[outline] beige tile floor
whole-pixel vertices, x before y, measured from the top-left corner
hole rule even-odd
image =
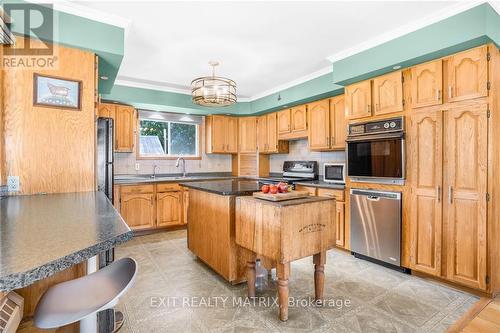
[[[246,284],[231,286],[192,255],[187,248],[185,230],[137,237],[116,249],[117,258],[128,256],[135,258],[139,264],[139,272],[135,284],[121,300],[118,309],[124,312],[126,319],[122,332],[126,333],[153,332],[367,332],[443,332],[479,299],[475,296],[426,280],[394,271],[354,257],[344,251],[332,250],[328,252],[325,274],[325,297],[329,306],[319,307],[306,304],[290,308],[289,321],[283,322],[278,321],[278,310],[272,303],[276,293],[275,283],[272,279],[258,293],[259,299],[271,302],[271,306],[244,304],[246,291]],[[291,267],[290,295],[294,300],[307,301],[314,293],[312,257],[294,262]]]

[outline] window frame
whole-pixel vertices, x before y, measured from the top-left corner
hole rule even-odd
[[[191,122],[187,122],[168,120],[163,121],[158,119],[142,118],[138,117],[136,124],[136,139],[137,143],[136,156],[136,160],[177,160],[178,158],[182,158],[186,160],[202,160],[202,144],[201,140],[202,136],[202,130],[204,122],[200,123]],[[171,123],[187,124],[196,126],[197,132],[196,155],[141,155],[140,150],[140,124],[141,120],[142,120]],[[168,149],[170,152],[170,124],[168,127]]]

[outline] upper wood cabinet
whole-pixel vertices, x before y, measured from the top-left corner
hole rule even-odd
[[[403,96],[402,73],[401,71],[396,71],[373,79],[373,93],[374,111],[374,115],[382,115],[390,113],[399,112],[403,111]]]
[[[309,148],[316,151],[333,150],[340,150],[345,149],[345,142],[347,131],[345,117],[345,111],[344,96],[338,96],[333,98],[323,100],[308,104],[309,130]]]
[[[441,276],[442,236],[442,199],[443,151],[442,147],[443,135],[443,111],[430,111],[413,114],[411,120],[411,139],[412,163],[411,174],[412,188],[411,192],[410,255],[410,263],[412,269],[420,271],[437,276]]]
[[[278,141],[278,137],[277,112],[261,116],[257,118],[257,137],[258,149],[259,153],[263,153],[267,154],[274,153],[284,153],[288,152],[288,142],[282,141]]]
[[[291,128],[291,115],[290,108],[286,110],[280,111],[277,113],[278,117],[278,134],[286,134],[290,132]]]
[[[242,117],[238,119],[239,123],[239,153],[255,153],[257,150],[257,117]]]
[[[135,113],[135,109],[131,106],[121,105],[117,104],[115,111],[115,152],[134,152],[134,136],[136,124]]]
[[[345,107],[346,119],[357,119],[372,116],[372,103],[371,84],[371,80],[361,82],[345,87]]]
[[[292,139],[303,138],[307,137],[307,133],[308,123],[307,116],[308,112],[307,109],[307,105],[300,105],[289,109],[278,112],[278,129],[279,139],[283,139],[285,140]]]
[[[290,112],[291,114],[291,132],[302,132],[307,130],[307,106],[305,105],[301,105],[299,106],[293,107]]]
[[[453,102],[487,96],[488,94],[488,86],[487,45],[479,47],[450,56],[447,60],[447,101]]]
[[[457,107],[447,112],[446,123],[447,132],[445,138],[444,159],[447,165],[445,174],[444,183],[447,198],[445,206],[447,245],[447,278],[451,280],[473,288],[485,290],[487,286],[486,280],[487,270],[487,200],[488,128],[487,103],[468,107]]]
[[[166,192],[161,192],[157,193],[157,214],[156,212],[157,226],[162,227],[168,226],[177,225],[181,224],[182,216],[182,204],[183,196],[182,191],[168,191]]]
[[[220,115],[211,115],[206,117],[206,153],[237,153],[238,131],[238,118]]]
[[[442,60],[440,58],[439,60],[433,61],[415,66],[411,68],[411,103],[413,108],[417,108],[442,104],[443,100],[443,96],[442,92],[443,82]]]
[[[114,119],[115,118],[115,114],[116,104],[106,103],[99,103],[98,108],[98,117],[106,118],[110,118]]]

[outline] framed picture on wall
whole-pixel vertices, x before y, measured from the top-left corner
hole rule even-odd
[[[74,110],[81,110],[81,100],[82,82],[77,80],[72,80],[50,76],[41,75],[35,73],[34,76],[33,102],[34,106],[56,107]]]

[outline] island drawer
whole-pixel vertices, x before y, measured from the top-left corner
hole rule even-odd
[[[165,192],[178,191],[182,190],[180,185],[176,183],[164,183],[160,184],[157,184],[157,192]]]
[[[122,185],[121,188],[121,193],[124,194],[128,194],[149,193],[153,193],[154,191],[154,185],[150,184],[148,185]]]
[[[344,190],[328,189],[324,188],[320,188],[319,187],[317,196],[323,196],[332,197],[336,199],[338,201],[344,201],[345,199],[345,197]]]
[[[300,185],[296,185],[295,188],[295,190],[300,191],[307,191],[312,196],[316,196],[316,191],[317,191],[316,187],[312,187]]]

